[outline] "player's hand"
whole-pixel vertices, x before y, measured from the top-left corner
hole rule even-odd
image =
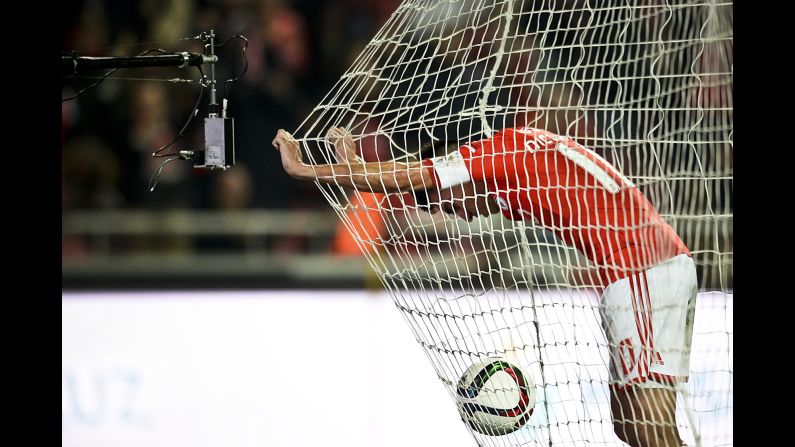
[[[326,137],[327,141],[335,147],[335,154],[338,162],[344,164],[361,163],[365,162],[357,155],[355,145],[351,135],[345,128],[340,128],[332,126],[327,133]]]
[[[304,164],[302,154],[299,143],[290,133],[281,128],[272,142],[273,146],[280,152],[281,160],[285,171],[294,178],[301,178],[306,172],[307,165]]]

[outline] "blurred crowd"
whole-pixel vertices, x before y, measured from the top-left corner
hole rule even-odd
[[[230,88],[228,114],[235,119],[236,168],[220,173],[193,169],[188,161],[167,164],[153,193],[148,190],[149,179],[163,160],[150,157],[153,151],[173,140],[189,117],[199,93],[198,85],[147,81],[108,79],[74,99],[62,103],[63,160],[63,209],[181,209],[314,208],[326,203],[314,185],[298,183],[283,173],[277,154],[270,143],[278,128],[295,129],[352,62],[397,6],[398,0],[257,0],[87,0],[76,2],[63,19],[63,50],[76,51],[82,56],[131,56],[150,49],[203,52],[200,40],[183,40],[214,28],[220,43],[239,33],[248,39],[246,74]],[[218,51],[221,61],[215,68],[218,81],[236,77],[243,70],[242,42],[235,39]],[[197,69],[118,70],[111,77],[156,78],[199,78]],[[203,144],[202,117],[206,116],[206,95],[202,107],[180,141],[168,150],[195,149]],[[62,97],[73,95],[97,79],[63,79]]]
[[[282,171],[279,155],[270,144],[278,128],[295,129],[340,77],[399,4],[398,0],[87,0],[75,2],[62,19],[62,51],[75,51],[81,56],[133,56],[152,49],[203,53],[202,41],[191,38],[213,29],[220,44],[239,34],[248,39],[246,73],[226,91],[223,81],[240,75],[244,66],[242,39],[233,40],[218,50],[220,62],[216,66],[219,96],[228,98],[228,115],[235,119],[236,164],[231,170],[210,172],[192,168],[192,162],[178,161],[166,165],[153,192],[149,190],[150,179],[165,158],[152,158],[151,153],[176,139],[196,104],[200,87],[194,84],[111,78],[172,78],[199,79],[199,71],[192,68],[123,69],[62,105],[62,208],[65,216],[72,210],[233,210],[272,209],[285,210],[328,209],[325,200],[314,184],[295,181]],[[170,239],[174,248],[158,242],[157,251],[188,253],[241,249],[237,238],[207,237],[191,241]],[[180,139],[167,153],[203,147],[203,117],[207,117],[207,90],[198,113]],[[62,248],[65,259],[79,259],[91,251],[89,240],[83,237],[64,235]],[[267,248],[270,252],[292,253],[306,250],[306,237],[270,238]],[[70,97],[96,82],[97,78],[62,78],[62,98]],[[150,239],[142,238],[123,249],[151,251]],[[329,249],[338,253],[359,254],[355,246],[342,251],[333,249],[339,242],[329,241]],[[340,225],[336,240],[348,232]]]
[[[492,67],[493,44],[511,49],[501,63],[506,75],[498,78],[494,100],[504,106],[493,118],[517,126],[528,124],[558,133],[576,132],[577,139],[621,167],[628,176],[661,175],[641,162],[655,149],[669,172],[692,172],[696,162],[712,178],[706,188],[683,178],[676,182],[652,181],[643,187],[662,205],[661,212],[669,215],[731,214],[731,70],[731,41],[717,39],[694,52],[688,44],[655,57],[655,40],[670,21],[671,34],[687,36],[702,31],[688,11],[676,12],[674,18],[664,5],[638,22],[606,20],[601,16],[618,8],[606,7],[599,14],[573,7],[577,1],[552,2],[552,13],[545,2],[522,2],[515,18],[517,33],[498,44],[497,29],[487,17],[500,15],[453,1],[429,14],[409,36],[412,49],[399,49],[407,55],[380,67],[379,77],[409,81],[397,83],[375,82],[365,69],[396,54],[398,44],[384,39],[359,65],[359,77],[343,85],[350,90],[323,103],[353,99],[359,108],[359,151],[367,162],[393,157],[390,140],[419,141],[430,126],[413,126],[434,107],[435,127],[461,140],[478,134],[479,116],[462,113],[479,101],[481,81]],[[85,0],[74,2],[63,17],[62,49],[86,56],[129,56],[152,50],[203,52],[202,42],[193,37],[214,29],[220,44],[239,34],[248,38],[246,73],[227,90],[222,81],[238,77],[244,68],[241,40],[232,40],[219,49],[219,63],[215,65],[220,95],[228,99],[228,114],[235,119],[236,164],[231,170],[210,172],[194,169],[191,162],[179,161],[165,165],[154,193],[149,190],[150,178],[165,159],[152,158],[152,152],[174,140],[191,115],[201,88],[196,84],[159,82],[145,79],[199,78],[198,69],[121,69],[111,76],[138,80],[107,79],[62,105],[63,210],[108,209],[176,210],[181,209],[230,210],[266,209],[331,211],[321,191],[313,183],[296,181],[285,174],[271,141],[279,128],[293,130],[312,127],[311,122],[335,123],[350,122],[346,107],[323,107],[313,111],[401,3],[397,0]],[[386,224],[376,209],[384,197],[358,194],[340,200],[363,214],[349,217],[350,229],[374,247]],[[432,50],[439,42],[425,38],[431,21],[453,19],[470,24],[468,13],[484,19],[444,38],[445,51]],[[203,117],[207,116],[206,97],[183,138],[167,152],[203,148]],[[330,252],[360,254],[343,222],[327,243]],[[307,241],[298,238],[274,238],[267,251],[301,252]],[[91,78],[62,80],[62,97],[70,97],[97,81]],[[670,87],[695,69],[691,57],[698,57],[698,71],[704,73],[695,88]],[[716,144],[683,146],[680,142],[700,127]],[[591,31],[555,23],[581,23],[586,17],[603,23]],[[64,236],[64,253],[79,253],[86,244]],[[644,44],[607,45],[623,32]],[[391,99],[411,97],[422,107],[394,107]],[[235,247],[229,240],[196,246],[199,250]],[[578,45],[588,41],[596,48],[586,61]],[[664,92],[654,106],[666,105],[663,117],[652,108],[653,92]],[[657,148],[636,145],[656,131]],[[638,106],[634,113],[612,108],[618,103]],[[455,72],[460,80],[452,92],[446,87]],[[375,132],[388,125],[391,139]],[[443,12],[457,8],[464,12],[445,16]],[[434,72],[439,76],[416,76],[422,72]],[[517,114],[512,107],[519,104],[526,107]],[[608,148],[600,142],[617,140]]]

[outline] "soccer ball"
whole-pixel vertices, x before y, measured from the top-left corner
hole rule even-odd
[[[535,389],[531,376],[517,366],[499,358],[488,358],[469,367],[458,382],[456,394],[458,407],[463,421],[474,430],[485,435],[498,436],[510,433],[522,427],[532,415],[535,402]]]

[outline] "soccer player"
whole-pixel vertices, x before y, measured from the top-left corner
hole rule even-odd
[[[506,129],[488,139],[467,143],[448,153],[441,147],[442,155],[413,162],[365,162],[356,155],[354,143],[346,130],[332,127],[327,136],[335,148],[339,164],[304,165],[298,142],[283,129],[278,132],[272,144],[280,151],[284,170],[294,178],[334,184],[363,191],[414,194],[418,206],[434,213],[441,211],[470,221],[476,216],[500,212],[510,220],[532,220],[578,250],[594,264],[601,288],[600,313],[609,344],[611,404],[614,429],[620,439],[632,446],[682,446],[675,419],[676,383],[687,380],[697,284],[695,267],[687,247],[636,186],[605,160],[573,140],[542,130],[527,127]]]

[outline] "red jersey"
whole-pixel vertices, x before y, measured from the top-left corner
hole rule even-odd
[[[512,220],[532,220],[578,250],[599,268],[603,281],[609,283],[651,267],[680,254],[690,254],[688,249],[670,225],[666,223],[646,197],[627,179],[604,159],[570,139],[542,130],[531,128],[517,128],[500,131],[491,138],[464,145],[457,152],[432,160],[437,186],[442,188],[469,181],[484,182],[489,192],[493,192],[504,216]]]

